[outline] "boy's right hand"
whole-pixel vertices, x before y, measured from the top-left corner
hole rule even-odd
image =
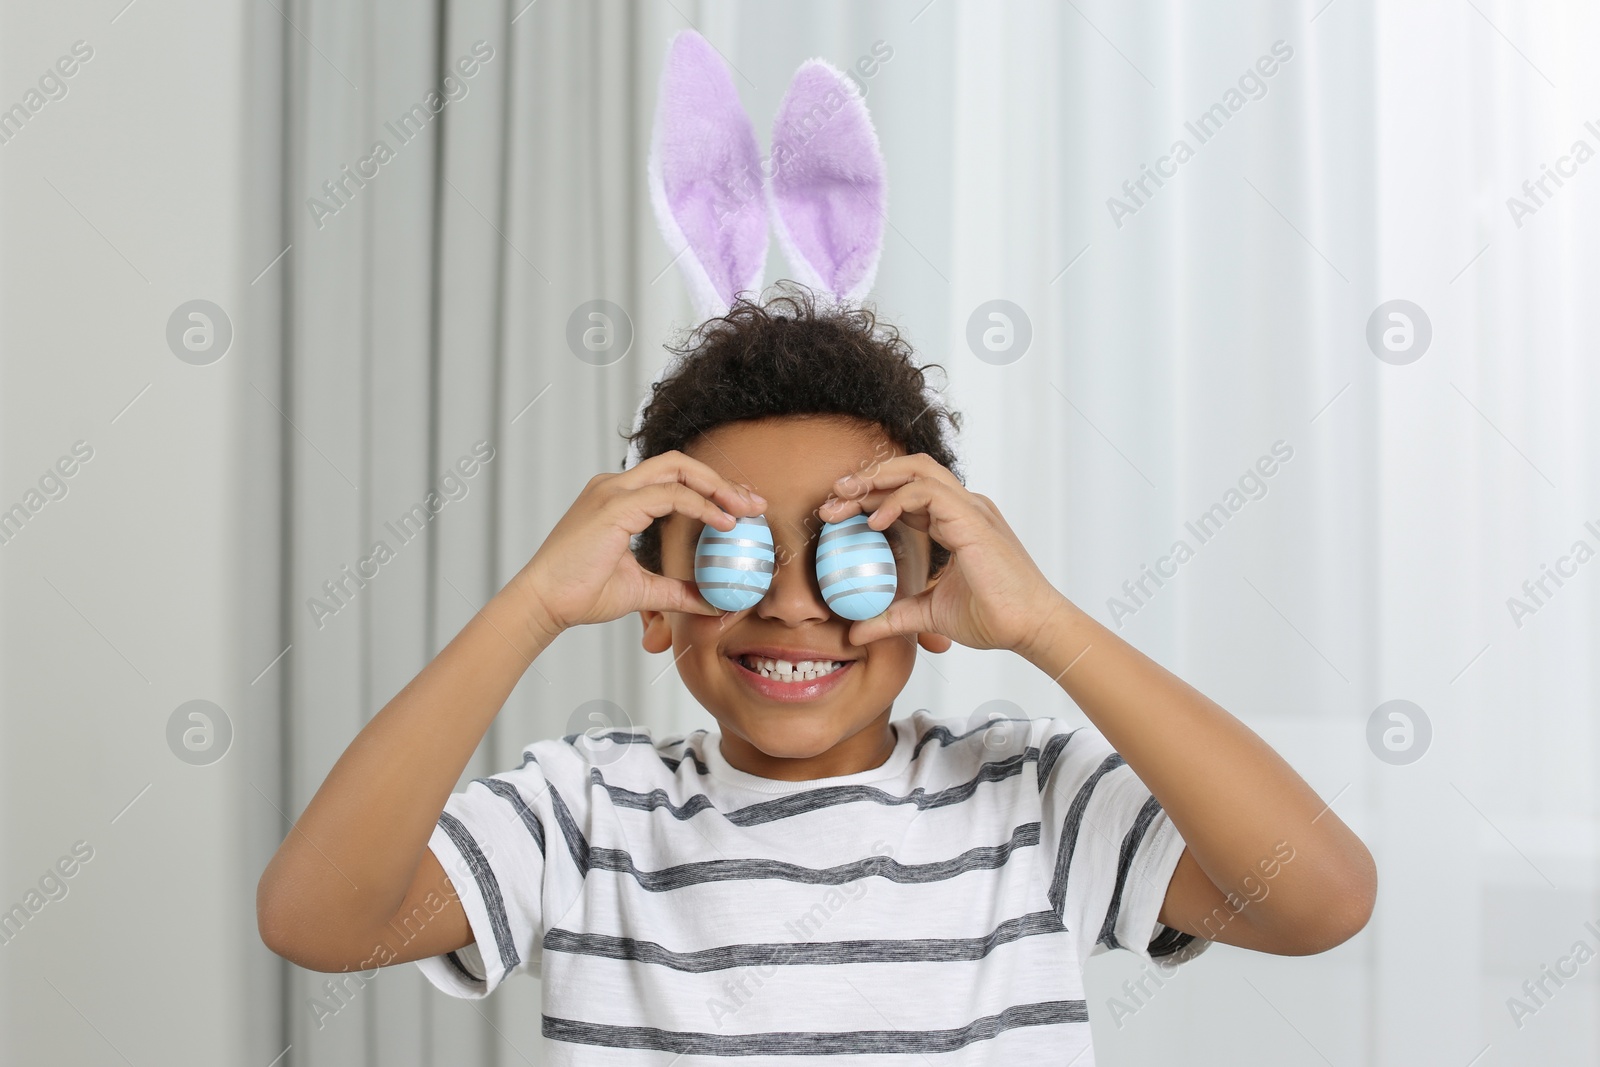
[[[722,613],[703,599],[693,581],[651,573],[636,561],[630,547],[631,537],[646,530],[656,518],[679,512],[698,524],[709,524],[724,532],[735,528],[737,517],[760,514],[768,504],[764,498],[727,479],[702,462],[675,449],[643,460],[626,472],[593,476],[526,566],[510,583],[530,599],[531,625],[551,637],[572,626],[610,621],[638,610],[674,611],[710,615]]]

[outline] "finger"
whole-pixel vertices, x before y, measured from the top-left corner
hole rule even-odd
[[[935,506],[942,505],[945,511],[955,503],[948,495],[948,487],[925,479],[919,479],[908,483],[889,493],[868,513],[868,527],[880,531],[902,517],[908,521],[919,518],[924,519],[923,527],[930,526]]]
[[[944,484],[920,478],[888,494],[868,515],[867,524],[869,529],[882,531],[897,521],[926,533],[935,541],[950,548],[958,547],[950,538],[952,525],[976,513],[976,508]]]
[[[634,489],[653,484],[682,484],[736,514],[757,514],[766,507],[765,499],[719,473],[708,465],[676,449],[642,460],[630,470],[614,477],[613,484],[622,489]]]
[[[943,478],[937,473],[912,473],[909,468],[901,468],[894,471],[880,471],[872,480],[873,484],[859,482],[854,493],[847,496],[838,496],[818,508],[817,516],[826,522],[838,522],[857,512],[869,512],[878,507],[897,489],[919,481],[938,486],[962,499],[977,500],[974,496],[942,466],[928,458],[928,462],[935,471],[943,472]],[[926,529],[926,524],[919,524],[918,529]],[[917,457],[898,457],[909,459]]]
[[[871,491],[858,498],[839,502],[835,507],[819,507],[818,514],[824,521],[838,523],[859,512],[870,516],[900,490],[881,489]],[[924,532],[928,532],[929,524],[928,515],[918,512],[906,512],[899,517],[905,525]],[[880,531],[887,528],[891,523],[873,524],[869,517],[869,526]]]
[[[733,529],[738,521],[736,517],[726,512],[691,487],[675,482],[662,482],[649,484],[623,493],[608,506],[623,510],[623,515],[615,521],[632,533],[640,533],[650,526],[653,520],[676,512],[725,532]]]
[[[712,616],[723,615],[722,611],[705,601],[694,582],[655,574],[645,569],[645,595],[638,609],[688,613]]]
[[[924,452],[911,455],[894,457],[842,476],[832,486],[835,497],[850,498],[877,489],[892,489],[918,478],[931,478],[957,489],[965,489],[952,472]]]
[[[863,645],[895,635],[934,632],[932,609],[932,590],[927,590],[895,601],[880,615],[853,623],[847,635],[853,645]]]

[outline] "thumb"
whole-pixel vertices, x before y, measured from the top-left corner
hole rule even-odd
[[[861,645],[899,634],[914,634],[934,630],[931,603],[931,590],[925,590],[912,596],[893,602],[885,611],[874,617],[854,623],[849,631],[849,639],[853,644]]]
[[[668,577],[645,571],[645,595],[639,609],[680,612],[714,616],[723,613],[703,599],[694,581]]]

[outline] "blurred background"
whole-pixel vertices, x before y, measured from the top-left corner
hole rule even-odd
[[[0,16],[0,1062],[22,1064],[539,1064],[539,983],[523,979],[478,1004],[447,998],[402,964],[339,999],[259,942],[253,896],[262,868],[351,738],[525,561],[593,473],[619,470],[635,405],[693,314],[649,209],[644,157],[668,37],[694,26],[725,56],[764,146],[788,76],[812,55],[852,72],[865,95],[889,166],[889,229],[872,301],[907,335],[963,416],[968,485],[993,498],[1059,590],[1266,737],[1370,845],[1381,873],[1376,913],[1362,934],[1322,956],[1282,958],[1219,946],[1133,999],[1134,957],[1111,951],[1089,963],[1090,1013],[1102,1064],[1581,1064],[1600,1060],[1596,648],[1600,646],[1600,371],[1595,347],[1600,128],[1595,5],[1472,0],[1179,3],[798,3],[371,0],[9,0]],[[462,780],[516,765],[522,744],[568,731],[591,700],[663,732],[713,725],[629,619],[565,634],[526,674]],[[922,660],[894,712],[965,716],[991,701],[1082,720],[1064,693],[1013,655],[959,649]],[[593,301],[609,301],[606,346],[576,344]],[[475,448],[493,453],[471,479],[446,474]],[[766,281],[789,275],[774,242]]]

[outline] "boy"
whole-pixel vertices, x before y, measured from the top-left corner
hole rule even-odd
[[[1121,946],[1149,959],[1184,960],[1214,940],[1282,955],[1323,952],[1362,929],[1373,907],[1376,871],[1364,845],[1277,754],[1243,724],[1081,612],[1047,582],[990,499],[965,489],[937,423],[959,417],[925,402],[922,375],[899,336],[880,337],[869,311],[818,313],[808,300],[781,297],[764,306],[742,301],[713,323],[656,391],[634,438],[644,459],[627,472],[593,478],[532,559],[353,740],[263,874],[257,898],[261,937],[275,952],[311,970],[334,971],[413,961],[447,994],[483,998],[513,972],[543,975],[543,1030],[559,1063],[662,1063],[754,1056],[775,1064],[843,1056],[850,1062],[994,1063],[1002,1056],[1093,1064],[1081,966],[1090,954]],[[450,790],[528,664],[569,627],[612,620],[638,610],[647,652],[672,651],[680,678],[720,727],[656,740],[645,727],[533,742],[518,767]],[[920,650],[940,654],[954,643],[1014,652],[1062,686],[1092,725],[1050,717],[969,722],[962,716],[890,715]],[[818,529],[860,511],[890,539],[899,588],[884,614],[854,623],[832,614],[818,592],[813,559]],[[703,601],[691,579],[698,535],[765,514],[779,556],[769,592],[752,609],[724,614]]]

